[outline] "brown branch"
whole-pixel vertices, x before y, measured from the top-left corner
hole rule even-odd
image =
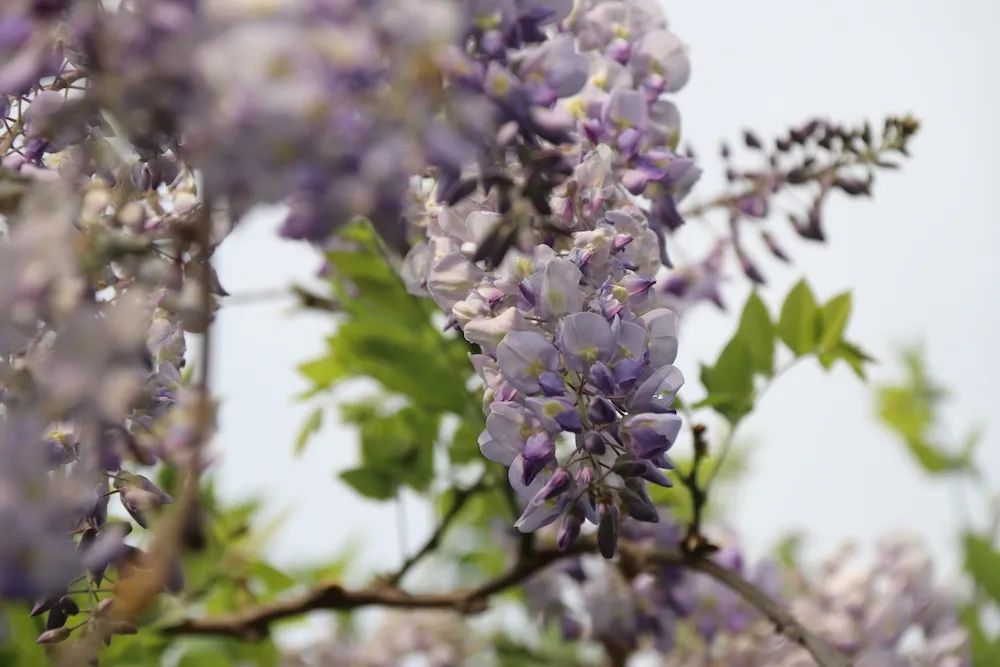
[[[315,610],[349,610],[367,606],[380,606],[411,609],[448,609],[465,614],[477,613],[486,609],[490,597],[518,585],[550,565],[564,558],[595,551],[595,543],[581,539],[574,547],[564,553],[553,549],[535,551],[530,557],[522,558],[509,570],[477,587],[444,593],[410,594],[384,581],[352,592],[338,583],[328,583],[293,597],[253,607],[230,614],[190,619],[163,629],[170,634],[225,635],[253,639],[266,636],[271,623]],[[771,621],[778,631],[807,650],[821,667],[849,667],[850,663],[824,640],[807,629],[789,612],[762,590],[739,574],[701,556],[670,550],[653,550],[623,541],[619,546],[621,557],[627,567],[645,570],[665,565],[681,566],[707,575],[734,591]]]
[[[490,597],[523,582],[549,565],[573,553],[580,553],[584,546],[572,551],[562,552],[553,549],[536,552],[530,560],[520,560],[509,570],[477,587],[442,593],[410,594],[395,586],[383,582],[352,591],[335,582],[329,582],[295,596],[229,614],[190,619],[162,630],[169,634],[226,635],[256,640],[267,635],[271,623],[317,610],[350,610],[368,606],[379,606],[412,609],[448,609],[465,614],[477,613],[486,609]]]

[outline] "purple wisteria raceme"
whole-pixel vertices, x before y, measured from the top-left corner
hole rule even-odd
[[[527,533],[556,522],[557,545],[568,548],[586,521],[599,525],[605,555],[614,555],[620,516],[655,522],[658,517],[646,491],[646,483],[670,485],[663,470],[673,467],[667,453],[679,434],[681,419],[670,406],[684,379],[673,364],[677,351],[677,319],[653,288],[666,258],[663,230],[671,226],[651,214],[684,195],[699,173],[690,160],[674,153],[680,124],[676,110],[662,95],[679,89],[689,77],[685,51],[652,2],[579,2],[570,14],[567,3],[527,6],[477,2],[472,21],[475,47],[468,51],[470,85],[480,86],[501,110],[497,143],[505,162],[468,171],[471,186],[461,200],[440,202],[441,179],[417,183],[409,217],[423,236],[408,253],[402,272],[412,292],[431,296],[470,342],[482,348],[472,361],[485,386],[486,427],[478,440],[485,458],[509,467],[509,482],[526,503],[516,526]],[[518,10],[545,20],[527,24],[510,21]],[[655,203],[647,212],[640,194]],[[547,148],[545,142],[562,144],[556,152]]]

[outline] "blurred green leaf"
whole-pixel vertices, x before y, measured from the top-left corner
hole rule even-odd
[[[1000,637],[989,637],[982,623],[979,606],[973,604],[967,604],[958,611],[962,622],[969,634],[970,651],[973,665],[993,665],[1000,664]]]
[[[754,370],[766,376],[772,376],[774,368],[774,353],[776,329],[766,306],[755,290],[750,296],[747,301],[742,314],[737,334],[738,338],[744,341],[754,365]]]
[[[850,292],[845,292],[830,299],[819,311],[820,329],[818,348],[820,354],[832,351],[837,345],[841,343],[852,308],[852,296]]]
[[[945,395],[943,391],[934,385],[928,376],[919,350],[912,349],[903,353],[908,376],[900,383],[880,387],[877,392],[878,414],[881,420],[901,438],[910,453],[925,471],[936,474],[970,470],[972,453],[978,438],[975,434],[971,435],[957,452],[955,447],[949,447],[936,441],[934,435],[937,425],[937,410]]]
[[[819,313],[814,295],[806,280],[802,279],[790,292],[783,303],[777,329],[781,340],[798,356],[802,356],[815,350],[819,341]]]
[[[478,460],[481,456],[478,443],[478,438],[485,425],[485,420],[480,414],[476,414],[460,421],[452,439],[451,444],[448,450],[451,461],[455,464],[462,464]]]
[[[2,626],[6,625],[6,637],[0,634],[0,666],[7,667],[33,667],[47,663],[46,653],[43,647],[35,643],[35,639],[45,628],[42,619],[29,617],[29,606],[17,604],[9,604],[0,609],[0,633],[4,633]]]
[[[701,366],[701,381],[709,395],[697,405],[711,407],[726,418],[730,423],[735,423],[752,409],[754,397],[754,375],[759,374],[769,377],[773,375],[774,359],[775,328],[765,304],[754,291],[749,297],[744,307],[737,330],[724,348],[713,366]]]
[[[965,535],[964,541],[965,559],[965,569],[972,577],[977,587],[988,595],[996,604],[1000,605],[1000,554],[989,541],[980,536],[971,533]]]
[[[828,351],[820,353],[819,358],[824,368],[828,369],[838,360],[842,361],[849,365],[856,375],[862,380],[866,379],[865,365],[875,360],[858,346],[847,341],[841,340]]]
[[[724,348],[714,366],[702,366],[700,378],[709,395],[700,405],[710,406],[730,422],[735,423],[752,409],[754,389],[753,385],[754,361],[751,351],[744,341],[734,338]]]
[[[272,596],[287,590],[296,584],[295,579],[277,568],[262,560],[257,560],[249,565],[249,573],[255,581],[261,585],[268,596]]]
[[[322,407],[316,407],[308,415],[302,425],[296,438],[293,449],[294,452],[297,456],[303,452],[308,442],[321,428],[323,419],[323,411]]]
[[[360,495],[378,500],[387,500],[394,497],[398,488],[398,482],[389,475],[380,471],[370,468],[360,467],[341,472],[339,477],[357,491]]]

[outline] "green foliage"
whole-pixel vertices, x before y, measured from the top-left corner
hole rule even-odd
[[[436,440],[440,422],[440,414],[410,406],[392,412],[384,413],[369,402],[350,405],[342,414],[346,422],[358,426],[361,442],[361,463],[359,467],[341,473],[341,478],[364,496],[380,500],[392,498],[397,492],[400,485],[405,484],[419,491],[425,491],[433,477],[433,444]]]
[[[403,485],[422,491],[427,489],[433,475],[433,449],[447,415],[458,416],[459,422],[448,449],[453,463],[472,461],[478,453],[476,438],[484,425],[477,398],[465,387],[470,369],[465,341],[443,332],[433,317],[437,310],[431,302],[411,296],[394,268],[382,257],[376,236],[367,225],[354,225],[342,232],[342,241],[351,246],[349,250],[333,250],[326,255],[332,268],[331,290],[343,311],[324,355],[301,365],[299,370],[311,385],[305,396],[310,397],[333,389],[345,380],[365,378],[376,381],[382,391],[379,401],[361,401],[343,407],[342,418],[359,429],[361,444],[361,465],[341,474],[342,479],[365,497],[382,500],[394,497]],[[316,410],[309,415],[296,440],[296,449],[300,451],[318,430],[322,419]],[[384,408],[390,397],[405,406],[395,411]]]
[[[35,639],[44,629],[43,618],[29,618],[29,606],[11,603],[0,607],[0,667],[32,667],[45,664],[47,660],[44,648],[35,643]]]
[[[294,453],[301,454],[309,440],[319,431],[322,425],[323,417],[323,411],[321,407],[316,407],[308,415],[302,425],[296,438],[294,445]]]
[[[961,621],[968,631],[970,640],[970,649],[973,665],[993,665],[1000,664],[1000,636],[990,638],[981,621],[979,605],[973,604],[968,604],[960,610]]]
[[[972,534],[967,534],[964,539],[965,555],[965,569],[972,577],[977,587],[988,595],[996,604],[1000,605],[1000,553],[993,547],[989,541],[980,536]]]
[[[852,308],[852,296],[850,292],[839,293],[824,304],[819,305],[808,282],[803,278],[788,294],[783,304],[778,324],[778,332],[781,339],[797,357],[815,354],[823,367],[829,370],[837,360],[847,363],[859,378],[865,379],[865,365],[873,359],[857,345],[843,339]]]
[[[973,431],[961,446],[945,445],[934,436],[938,426],[938,411],[946,393],[934,384],[927,374],[922,354],[918,349],[908,349],[903,355],[907,375],[900,383],[880,386],[877,396],[879,418],[900,437],[913,457],[927,473],[936,474],[970,471],[972,454],[979,436]]]
[[[757,393],[755,383],[756,378],[774,379],[775,373],[775,345],[780,339],[791,351],[796,359],[814,354],[824,368],[829,369],[838,359],[847,363],[860,377],[864,378],[864,365],[872,359],[857,346],[845,340],[844,335],[851,311],[851,293],[838,294],[820,307],[807,282],[802,279],[785,298],[777,323],[773,321],[767,307],[756,292],[751,293],[744,307],[737,330],[725,346],[713,366],[702,366],[701,381],[709,395],[696,405],[711,407],[732,424],[736,424],[752,410]]]
[[[782,341],[789,347],[796,356],[802,356],[814,351],[820,339],[819,320],[819,310],[811,288],[804,279],[795,285],[786,298],[782,306],[777,328]]]
[[[714,366],[702,366],[701,380],[709,395],[702,404],[711,406],[732,423],[736,423],[752,409],[754,395],[754,375],[759,374],[770,377],[773,373],[775,328],[766,307],[754,291],[750,296],[744,308],[737,331],[723,349]]]
[[[1000,636],[989,636],[982,622],[982,613],[984,609],[984,596],[995,605],[1000,605],[1000,554],[990,541],[982,536],[970,533],[964,536],[965,569],[972,580],[976,593],[972,601],[962,609],[961,614],[963,622],[969,632],[972,656],[974,665],[987,665],[1000,664]]]

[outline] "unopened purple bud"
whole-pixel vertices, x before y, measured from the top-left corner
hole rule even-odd
[[[548,462],[554,459],[554,443],[546,433],[534,433],[527,439],[523,454],[524,461],[522,481],[526,487],[531,484],[539,472],[546,466]]]
[[[497,132],[496,141],[499,146],[506,146],[512,143],[517,137],[520,129],[516,121],[510,121],[500,126]]]
[[[664,453],[659,453],[652,456],[648,459],[652,465],[660,469],[664,469],[673,470],[675,467],[671,459]]]
[[[766,216],[768,211],[767,199],[763,196],[759,194],[752,194],[740,198],[737,202],[737,208],[745,215],[756,218],[761,218]]]
[[[748,258],[745,254],[740,253],[739,260],[744,274],[752,281],[758,284],[765,284],[766,280],[753,261]]]
[[[634,239],[633,235],[627,234],[617,234],[613,241],[613,246],[612,246],[615,251],[619,251],[631,243]]]
[[[673,485],[667,476],[657,467],[650,461],[646,460],[645,462],[645,469],[641,475],[642,478],[651,483],[664,487],[672,487]]]
[[[577,412],[574,408],[557,414],[554,418],[555,420],[563,430],[573,433],[579,433],[583,431],[583,425]]]
[[[584,249],[575,249],[571,259],[580,269],[584,268],[593,256],[595,251],[589,247]]]
[[[743,560],[742,555],[738,549],[730,547],[719,550],[713,557],[718,564],[727,569],[739,572],[743,569]]]
[[[505,296],[502,290],[495,287],[485,287],[480,290],[480,294],[487,300],[488,304],[492,307],[501,301]]]
[[[593,431],[585,432],[580,440],[581,445],[585,451],[595,455],[600,455],[604,453],[606,449],[606,443],[603,436],[599,432]]]
[[[619,135],[617,142],[618,147],[624,156],[631,157],[637,153],[642,137],[642,132],[635,128],[628,128]]]
[[[495,58],[504,52],[505,46],[502,33],[498,30],[489,30],[483,34],[480,40],[480,47],[484,53]]]
[[[566,640],[573,641],[579,639],[583,636],[583,625],[571,615],[567,614],[563,614],[560,618],[560,630],[562,637]]]
[[[65,627],[61,627],[56,629],[47,630],[39,635],[35,640],[37,644],[48,644],[61,642],[70,637],[71,629]]]
[[[624,38],[618,37],[611,41],[607,48],[607,56],[611,59],[621,64],[625,64],[631,56],[632,46],[630,42]]]
[[[640,170],[627,170],[622,174],[621,181],[622,184],[628,192],[634,195],[639,195],[644,191],[649,180],[648,175],[644,172]]]
[[[621,284],[626,290],[629,296],[633,297],[641,295],[648,291],[654,285],[656,281],[653,279],[635,274],[631,274],[624,277]]]
[[[607,424],[613,422],[618,417],[618,413],[613,403],[608,399],[602,396],[596,396],[589,402],[587,414],[590,420],[596,424]]]
[[[613,558],[617,550],[619,515],[619,511],[616,505],[602,503],[599,507],[599,511],[600,519],[598,529],[598,543],[599,549],[603,557],[607,559]]]
[[[626,390],[632,387],[640,375],[642,370],[642,365],[639,361],[629,358],[620,360],[615,366],[614,371],[614,379],[616,383]]]
[[[595,144],[599,143],[603,134],[603,127],[598,119],[591,118],[582,123],[582,129],[587,138],[590,142]]]
[[[646,472],[647,466],[647,462],[628,455],[622,455],[616,460],[613,467],[613,472],[623,477],[637,477],[641,476]]]
[[[605,394],[614,394],[615,388],[615,379],[611,371],[603,362],[597,361],[591,367],[588,374],[589,381],[600,391]]]
[[[786,252],[782,249],[775,239],[772,234],[765,230],[763,230],[761,235],[764,242],[771,254],[783,262],[789,262],[790,259]]]
[[[651,74],[644,79],[642,83],[647,100],[652,102],[666,90],[667,81],[663,76],[658,74]]]
[[[536,303],[536,297],[535,292],[528,280],[522,280],[518,285],[519,294],[530,307],[534,307]]]
[[[561,551],[567,550],[577,538],[579,534],[583,518],[580,514],[571,511],[564,515],[560,524],[557,534],[557,548]]]
[[[29,614],[32,617],[37,616],[47,611],[55,605],[59,600],[61,596],[59,595],[54,595],[35,602]]]
[[[550,397],[561,397],[565,395],[565,385],[562,376],[557,373],[550,371],[546,371],[539,375],[538,382],[544,395]]]
[[[562,494],[569,486],[572,480],[571,475],[563,468],[559,468],[539,491],[536,497],[539,501],[548,501]]]
[[[576,480],[582,487],[587,487],[593,482],[593,469],[587,466],[581,466],[576,475]]]
[[[628,478],[625,485],[617,490],[628,515],[639,521],[650,523],[659,523],[659,514],[646,493],[642,483]]]

